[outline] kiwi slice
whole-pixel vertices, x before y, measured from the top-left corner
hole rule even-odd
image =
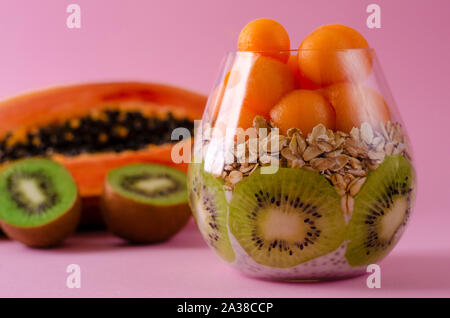
[[[188,178],[189,176],[189,200],[193,215],[200,231],[209,246],[213,249],[227,262],[232,262],[235,258],[235,254],[231,246],[228,235],[227,222],[228,205],[223,188],[224,183],[207,172],[204,171],[202,164],[191,163],[189,169]]]
[[[45,159],[29,159],[10,164],[0,171],[0,221],[3,231],[11,238],[33,247],[47,247],[59,244],[68,236],[73,233],[79,223],[81,212],[81,203],[76,185],[71,175],[61,164]]]
[[[329,253],[338,248],[344,240],[346,226],[343,213],[340,207],[340,197],[325,178],[317,173],[303,169],[279,168],[275,174],[262,174],[257,170],[236,185],[234,194],[230,204],[229,224],[231,232],[243,248],[254,261],[260,264],[280,268],[288,268]]]
[[[190,214],[187,198],[186,173],[161,165],[141,163],[128,165],[111,170],[107,175],[101,200],[102,213],[105,223],[110,231],[122,238],[135,243],[152,243],[167,240],[181,230],[188,221]]]
[[[381,165],[375,170],[370,172],[365,183],[355,198],[353,215],[349,223],[348,237],[350,241],[346,253],[346,257],[350,265],[357,266],[372,264],[380,260],[389,253],[398,241],[405,227],[411,212],[413,196],[414,173],[411,165],[407,159],[400,155],[386,157]]]

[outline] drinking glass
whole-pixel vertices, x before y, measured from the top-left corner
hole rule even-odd
[[[198,228],[208,244],[219,256],[233,267],[247,275],[266,279],[283,280],[327,280],[364,274],[368,265],[379,263],[397,243],[406,227],[411,215],[415,196],[416,178],[409,140],[377,58],[374,49],[349,49],[332,51],[308,50],[278,52],[280,56],[291,55],[287,63],[260,52],[231,52],[224,58],[216,84],[211,93],[200,125],[196,130],[192,159],[188,175],[190,203]]]

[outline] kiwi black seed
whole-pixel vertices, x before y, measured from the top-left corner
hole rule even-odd
[[[81,203],[76,185],[71,175],[62,165],[46,159],[31,159],[19,161],[8,165],[0,172],[0,222],[6,235],[11,238],[33,247],[49,247],[59,244],[68,236],[74,232],[80,221],[81,209]]]
[[[231,232],[246,252],[259,264],[281,268],[291,267],[331,252],[340,246],[344,239],[346,226],[343,213],[340,207],[340,197],[324,177],[314,172],[302,169],[281,168],[274,174],[262,174],[260,168],[236,185],[230,205],[229,224]]]
[[[187,222],[190,216],[187,196],[186,173],[161,165],[141,163],[124,166],[111,170],[107,175],[101,200],[102,214],[106,225],[111,232],[133,243],[152,243],[167,240],[181,230]]]
[[[355,199],[353,215],[349,223],[348,237],[350,241],[346,253],[347,260],[353,267],[375,263],[387,255],[395,245],[403,232],[410,217],[414,195],[414,171],[409,161],[400,155],[387,157],[377,169],[369,173],[366,181]]]
[[[235,258],[235,254],[231,246],[228,235],[227,222],[228,205],[223,188],[223,182],[213,176],[209,173],[203,170],[202,164],[195,163],[191,163],[189,169],[188,175],[189,181],[189,202],[196,222],[201,233],[208,245],[212,248],[227,262],[232,262]]]

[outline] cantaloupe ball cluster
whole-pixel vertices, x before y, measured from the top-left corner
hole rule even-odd
[[[240,103],[240,113],[236,123],[238,127],[245,129],[253,125],[253,118],[257,115],[263,116],[284,134],[290,128],[298,128],[305,134],[311,132],[314,127],[321,124],[330,129],[348,132],[354,127],[359,127],[364,122],[368,122],[375,127],[379,127],[379,123],[389,121],[390,117],[388,107],[382,97],[374,90],[363,84],[372,71],[372,56],[368,43],[358,31],[343,25],[327,25],[319,27],[304,39],[297,50],[290,50],[290,41],[288,33],[281,24],[271,19],[257,19],[247,24],[241,31],[238,41],[238,49],[241,53],[237,54],[230,71],[212,94],[210,105],[211,119],[216,120],[220,113],[220,117],[225,116],[225,123],[232,112],[231,108]]]

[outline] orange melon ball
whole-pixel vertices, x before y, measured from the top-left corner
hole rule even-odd
[[[261,114],[268,115],[271,108],[287,93],[295,89],[295,81],[294,76],[286,64],[274,59],[263,56],[260,56],[255,59],[250,60],[251,66],[245,65],[248,70],[246,74],[247,78],[241,78],[239,85],[245,85],[244,94],[242,97],[242,108],[249,109]]]
[[[328,101],[320,94],[311,90],[298,89],[291,92],[284,97],[274,106],[270,112],[270,117],[273,124],[280,129],[281,133],[285,134],[289,128],[299,128],[305,135],[311,132],[314,127],[319,124],[322,124],[329,129],[335,129],[335,115],[332,107]]]
[[[238,70],[234,69],[228,72],[227,73],[224,78],[224,86],[227,88],[232,88],[236,86],[240,81],[241,80],[241,76]]]
[[[233,70],[226,73],[223,82],[218,85],[212,92],[209,97],[208,102],[208,108],[207,113],[209,114],[208,118],[211,122],[215,122],[219,113],[225,93],[227,89],[232,88],[238,84],[240,80],[240,75],[237,70]]]
[[[269,117],[265,117],[265,116],[250,109],[242,108],[239,113],[236,125],[234,125],[235,121],[235,115],[234,111],[226,112],[221,113],[220,117],[213,128],[218,129],[223,136],[230,132],[228,129],[231,129],[231,133],[235,134],[235,138],[240,138],[244,136],[246,141],[252,133],[252,132],[245,131],[249,128],[252,128],[254,119],[257,115],[262,116],[269,122]],[[237,130],[237,129],[242,127],[243,131]]]
[[[347,26],[335,24],[337,25],[326,25],[318,28],[306,37],[300,45],[298,51],[298,60],[301,73],[308,79],[317,84],[324,85],[345,81],[358,82],[364,81],[371,72],[372,62],[370,50],[347,50],[350,49],[366,49],[370,47],[364,37],[356,30]]]
[[[321,85],[316,83],[305,77],[305,75],[300,72],[299,73],[299,82],[300,88],[305,89],[313,90],[321,88]]]
[[[253,127],[253,121],[255,117],[259,115],[265,117],[267,121],[269,118],[264,115],[247,108],[242,108],[240,114],[238,122],[237,127],[245,129],[252,127]]]
[[[238,51],[248,51],[261,53],[262,55],[271,57],[279,60],[284,63],[286,63],[289,57],[290,43],[289,35],[281,24],[271,19],[262,18],[249,22],[242,30],[238,39]]]
[[[373,128],[378,129],[381,122],[386,122],[390,120],[390,113],[387,105],[381,95],[371,88],[366,86],[347,83],[339,83],[330,86],[323,90],[324,95],[325,94],[335,110],[336,114],[336,129],[345,132],[350,132],[353,127],[359,128],[363,122],[368,122]]]
[[[300,71],[298,65],[298,59],[297,54],[291,54],[287,62],[287,65],[293,74],[295,79],[296,88],[299,88],[300,86],[300,79],[301,81],[300,75],[301,77]]]
[[[320,85],[313,82],[304,76],[301,72],[299,68],[298,61],[298,54],[296,53],[292,53],[289,58],[287,64],[287,65],[291,70],[294,75],[294,77],[296,81],[296,88],[307,89],[317,89],[321,87]]]

